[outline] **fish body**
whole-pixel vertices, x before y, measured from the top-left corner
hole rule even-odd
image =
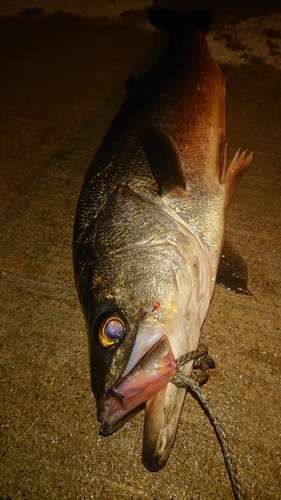
[[[74,230],[74,265],[76,285],[88,329],[92,388],[97,401],[98,417],[102,424],[101,431],[104,435],[113,432],[145,404],[143,463],[151,470],[158,470],[166,463],[175,435],[186,391],[169,382],[177,370],[177,358],[198,347],[201,329],[210,305],[224,241],[226,211],[237,184],[251,162],[252,156],[237,153],[226,172],[225,163],[225,77],[210,54],[206,39],[211,19],[210,11],[194,11],[188,15],[180,15],[167,11],[152,10],[149,14],[150,21],[170,34],[170,41],[163,55],[146,75],[140,78],[130,91],[112,123],[87,172],[78,202]],[[192,370],[192,360],[182,368],[188,376]]]

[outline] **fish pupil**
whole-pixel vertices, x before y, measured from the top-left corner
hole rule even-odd
[[[112,340],[117,340],[121,338],[123,334],[123,326],[121,322],[115,319],[113,320],[111,320],[106,324],[105,328],[105,332],[108,338]]]

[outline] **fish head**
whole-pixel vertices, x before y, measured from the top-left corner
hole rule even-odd
[[[92,270],[90,290],[88,294],[87,318],[89,337],[92,388],[96,398],[98,418],[102,424],[100,433],[111,434],[145,405],[145,417],[143,461],[150,470],[158,470],[165,464],[174,438],[186,390],[175,387],[170,381],[178,370],[177,357],[197,347],[200,330],[200,322],[198,318],[198,295],[199,285],[198,256],[192,244],[186,241],[181,245],[181,238],[177,237],[177,244],[171,233],[164,237],[157,235],[153,241],[143,245],[135,245],[128,249],[120,249],[115,252],[103,250],[102,259],[96,260]],[[191,363],[187,368],[191,371]]]
[[[92,389],[97,401],[97,415],[102,424],[100,432],[105,435],[114,432],[131,416],[145,406],[143,461],[148,469],[159,470],[166,463],[174,439],[186,391],[170,382],[178,369],[176,360],[179,356],[197,348],[204,311],[202,300],[209,304],[211,294],[205,293],[200,284],[210,282],[209,276],[202,276],[203,262],[195,241],[162,206],[160,198],[152,202],[128,186],[118,185],[100,211],[75,254],[75,267],[76,283],[88,330]],[[190,374],[192,361],[182,367],[186,374]]]

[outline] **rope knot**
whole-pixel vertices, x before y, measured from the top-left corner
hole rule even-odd
[[[179,367],[187,363],[192,360],[194,360],[191,378],[196,381],[199,385],[203,385],[207,381],[209,377],[210,370],[215,368],[215,363],[213,359],[208,355],[208,348],[206,345],[199,343],[196,350],[191,351],[188,353],[181,356],[177,359],[177,363]],[[182,385],[178,385],[181,379],[180,369],[174,377],[172,381],[176,386],[182,387]]]

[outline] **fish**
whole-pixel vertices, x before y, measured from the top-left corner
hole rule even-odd
[[[227,170],[226,164],[225,115],[225,75],[210,53],[206,37],[211,25],[212,13],[208,10],[195,10],[186,15],[161,9],[150,9],[147,18],[157,28],[167,33],[170,38],[163,53],[146,74],[138,78],[128,91],[87,171],[76,208],[73,241],[73,255],[75,282],[88,333],[91,385],[97,404],[97,418],[101,423],[100,434],[107,435],[113,433],[138,412],[145,410],[142,461],[147,469],[154,471],[161,469],[168,460],[187,391],[173,384],[172,380],[179,368],[177,360],[183,355],[198,348],[202,326],[206,318],[213,295],[225,237],[226,212],[238,184],[251,163],[253,154],[237,151]],[[192,359],[181,368],[188,377],[193,367]]]

